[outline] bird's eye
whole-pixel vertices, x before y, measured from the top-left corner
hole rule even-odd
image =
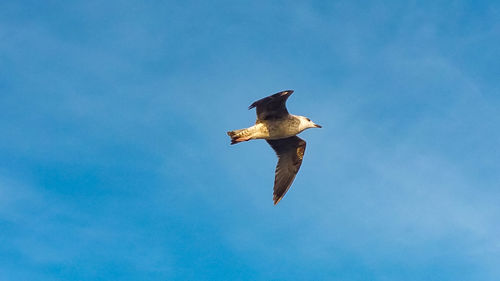
[[[308,119],[306,120],[310,122],[311,120],[309,118],[305,118]]]

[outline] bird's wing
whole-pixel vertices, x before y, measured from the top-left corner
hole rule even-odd
[[[278,157],[278,162],[276,167],[273,198],[275,205],[282,199],[290,187],[296,175],[300,168],[305,151],[306,146],[306,142],[297,136],[293,136],[288,138],[273,140],[267,140],[267,141],[276,153]]]
[[[280,119],[287,116],[289,114],[286,108],[286,101],[289,96],[293,93],[293,90],[287,90],[272,95],[256,101],[249,106],[249,109],[256,107],[257,117],[258,121],[259,120]]]

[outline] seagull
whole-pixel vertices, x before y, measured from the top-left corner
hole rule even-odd
[[[278,161],[275,172],[273,199],[275,205],[282,199],[290,187],[295,177],[301,166],[306,146],[306,142],[296,135],[309,128],[321,128],[322,126],[314,123],[307,117],[289,114],[286,107],[287,98],[295,91],[291,90],[285,90],[259,100],[251,104],[248,109],[256,108],[257,118],[255,125],[248,128],[230,131],[226,132],[231,139],[231,145],[255,139],[265,139],[276,153],[278,158]]]

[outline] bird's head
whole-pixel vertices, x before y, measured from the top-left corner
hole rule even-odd
[[[321,128],[323,127],[313,122],[308,118],[304,116],[300,116],[300,130],[302,131],[309,128]]]

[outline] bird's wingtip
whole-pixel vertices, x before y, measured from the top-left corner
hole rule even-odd
[[[285,90],[280,92],[279,91],[276,95],[275,93],[275,96],[287,96],[291,95],[294,91],[295,90]]]

